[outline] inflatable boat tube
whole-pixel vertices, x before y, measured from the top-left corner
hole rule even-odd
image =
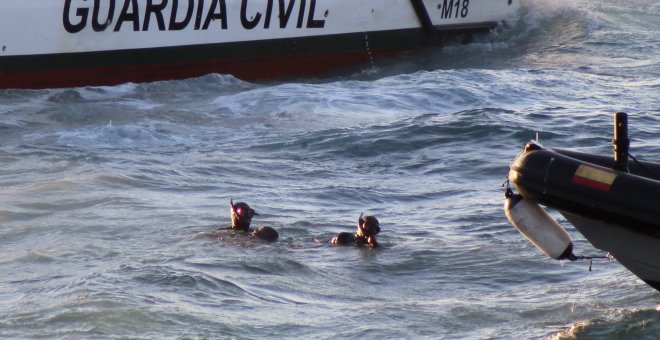
[[[568,151],[543,148],[537,145],[528,145],[525,152],[518,156],[511,165],[508,178],[519,193],[527,199],[566,212],[592,219],[618,224],[635,231],[656,237],[660,234],[660,210],[657,204],[660,193],[660,181],[649,175],[649,173],[660,174],[660,166],[652,163],[641,162],[642,168],[636,164],[630,164],[630,173],[613,170],[613,159],[609,157],[591,155]]]

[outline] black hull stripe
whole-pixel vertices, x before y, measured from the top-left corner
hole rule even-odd
[[[207,73],[229,73],[248,80],[296,75],[325,70],[337,65],[345,65],[367,59],[371,56],[388,56],[402,51],[413,50],[429,46],[439,46],[453,39],[462,39],[473,34],[488,32],[493,26],[492,22],[482,26],[456,27],[433,36],[426,35],[420,28],[414,29],[308,37],[231,43],[196,45],[77,53],[0,57],[0,88],[16,87],[31,88],[114,84],[129,81],[149,81],[163,79],[176,79],[197,76]],[[98,81],[90,80],[90,75],[78,74],[82,72],[98,72]],[[68,74],[73,79],[38,79],[44,77],[67,77]],[[281,70],[258,69],[261,67],[285,67]],[[298,73],[295,66],[300,63],[305,63]],[[104,73],[114,73],[110,79],[105,79]],[[319,66],[312,63],[326,63]]]

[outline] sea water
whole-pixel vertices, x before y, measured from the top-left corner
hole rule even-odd
[[[535,338],[657,338],[660,334],[660,295],[615,261],[595,260],[591,272],[588,262],[558,262],[544,256],[510,226],[503,213],[504,187],[509,164],[530,138],[548,146],[611,154],[612,112],[623,111],[630,113],[631,153],[639,159],[660,162],[660,5],[656,0],[623,1],[605,0],[554,1],[527,1],[508,26],[467,45],[453,45],[370,63],[324,77],[265,83],[245,82],[227,75],[210,75],[190,80],[67,89],[0,90],[0,338],[92,339],[231,338],[239,339],[320,338]],[[213,234],[215,230],[229,226],[229,200],[248,202],[257,212],[253,225],[270,225],[278,230],[281,238],[271,245],[237,234]],[[360,213],[376,215],[381,222],[380,249],[330,246],[327,241],[337,232],[354,230]],[[549,211],[572,235],[578,255],[601,255],[555,211]]]

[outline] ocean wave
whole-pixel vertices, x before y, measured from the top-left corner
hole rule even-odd
[[[75,131],[63,131],[58,133],[58,140],[60,144],[77,146],[88,146],[92,145],[101,148],[136,148],[167,144],[176,144],[178,140],[165,132],[157,131],[152,128],[133,124],[115,126],[110,120],[105,126]]]
[[[509,162],[536,133],[544,146],[611,153],[612,111],[630,112],[631,154],[649,160],[658,155],[658,39],[654,34],[657,5],[652,1],[526,1],[517,19],[470,44],[453,44],[363,65],[325,77],[249,83],[230,76],[212,75],[187,80],[66,89],[0,91],[0,237],[4,259],[0,261],[0,336],[11,338],[293,338],[379,337],[384,338],[570,338],[649,337],[658,332],[657,311],[649,309],[658,294],[615,261],[593,261],[560,262],[547,258],[510,226],[501,210]],[[230,199],[247,201],[259,213],[252,225],[272,225],[281,235],[277,242],[265,243],[240,233],[223,233],[216,228],[230,226],[228,203]],[[381,222],[380,249],[329,245],[328,240],[339,231],[353,232],[361,212],[377,216]],[[567,225],[580,256],[599,252]]]
[[[660,329],[660,314],[656,309],[628,310],[612,310],[598,319],[586,320],[580,320],[576,321],[563,331],[548,336],[547,339],[559,340],[562,339],[583,339],[606,338],[637,339],[656,339]]]

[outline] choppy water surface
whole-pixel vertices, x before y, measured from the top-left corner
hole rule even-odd
[[[508,28],[476,42],[392,59],[326,78],[270,83],[247,83],[222,74],[175,82],[35,91],[0,90],[0,330],[1,338],[650,338],[660,335],[660,295],[615,262],[595,261],[591,272],[587,262],[559,263],[540,254],[507,223],[502,210],[504,182],[510,160],[538,132],[543,145],[610,153],[612,111],[628,111],[633,154],[642,159],[660,161],[660,31],[660,5],[650,0],[632,2],[586,1],[528,1]],[[209,232],[229,225],[229,199],[248,202],[259,214],[253,222],[278,228],[280,241],[269,245],[238,235],[208,236]],[[361,212],[375,215],[381,220],[380,250],[334,247],[326,243],[335,232],[352,230]],[[554,212],[574,238],[578,254],[600,254]]]

